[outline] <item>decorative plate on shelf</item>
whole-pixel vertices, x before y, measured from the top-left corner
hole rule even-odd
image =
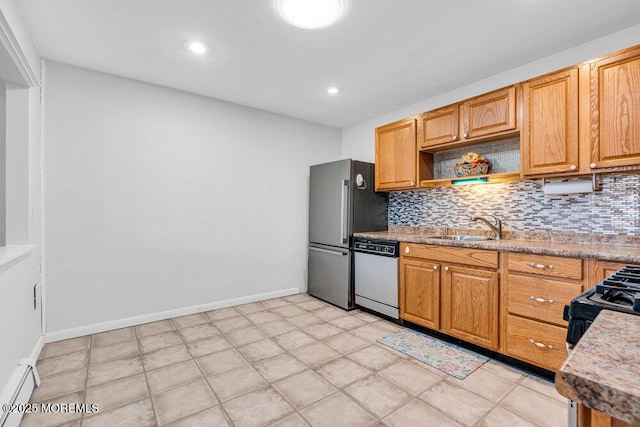
[[[489,173],[491,166],[491,162],[482,155],[474,152],[470,152],[462,156],[461,161],[454,166],[454,172],[457,177],[463,177],[485,175]]]

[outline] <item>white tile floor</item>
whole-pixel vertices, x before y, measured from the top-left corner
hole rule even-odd
[[[27,414],[21,426],[263,426],[420,426],[566,426],[566,402],[549,383],[492,360],[461,381],[377,343],[375,339],[399,329],[397,325],[359,311],[346,312],[307,295],[302,294],[146,324],[45,345],[37,365],[43,384],[33,393],[32,402],[72,403],[98,403],[98,413]]]

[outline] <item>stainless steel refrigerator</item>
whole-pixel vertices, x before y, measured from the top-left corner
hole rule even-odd
[[[374,164],[345,159],[329,163],[311,166],[310,171],[308,274],[308,290],[310,294],[344,309],[354,308],[353,276],[352,233],[357,232],[387,230],[388,194],[374,192]]]

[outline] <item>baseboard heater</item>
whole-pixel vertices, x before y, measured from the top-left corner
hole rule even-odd
[[[27,358],[20,361],[19,365],[14,371],[3,391],[0,397],[0,404],[18,405],[28,403],[34,388],[40,385],[40,379],[35,366],[36,360],[32,358]],[[0,412],[0,427],[18,427],[24,412],[16,410],[17,411]]]

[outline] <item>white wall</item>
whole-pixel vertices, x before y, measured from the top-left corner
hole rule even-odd
[[[19,102],[11,102],[7,105],[10,110],[7,115],[15,120],[11,125],[21,124],[20,131],[16,129],[7,135],[13,140],[8,141],[9,166],[7,170],[7,210],[10,214],[7,219],[8,245],[32,245],[29,253],[10,263],[0,266],[0,336],[2,340],[0,347],[0,403],[6,395],[13,393],[15,385],[7,382],[22,358],[37,357],[41,349],[42,343],[41,313],[42,311],[40,262],[41,258],[41,235],[40,130],[40,87],[11,89],[8,99],[19,97]],[[39,283],[37,295],[37,308],[33,307],[33,298],[34,286]],[[11,246],[6,248],[0,248],[0,252],[13,252],[17,246]],[[26,107],[26,110],[15,110],[16,107]],[[28,98],[28,107],[24,104]]]
[[[295,289],[306,290],[306,264],[308,179],[309,165],[339,159],[342,138],[339,130],[258,110],[54,62],[45,63],[44,133],[45,141],[45,207],[47,298],[47,332],[58,338],[96,329],[96,324],[116,325],[118,320],[253,295]]]
[[[525,65],[476,82],[460,88],[387,113],[347,127],[342,130],[342,157],[374,162],[375,152],[375,128],[407,117],[437,108],[516,83],[566,67],[576,64],[635,45],[640,43],[640,25],[638,25],[565,51],[550,56]],[[489,53],[486,60],[490,60]]]
[[[40,157],[40,89],[38,85],[40,59],[23,21],[17,12],[14,0],[0,0],[0,77],[16,85],[10,89],[7,99],[7,180],[8,244],[32,245],[29,253],[12,262],[0,266],[0,336],[2,340],[0,347],[0,402],[4,404],[3,398],[13,392],[13,386],[8,381],[21,359],[31,356],[37,357],[41,348],[41,302],[33,309],[33,286],[41,280],[40,268],[41,226],[40,214],[41,208]],[[17,248],[0,247],[1,259]]]

